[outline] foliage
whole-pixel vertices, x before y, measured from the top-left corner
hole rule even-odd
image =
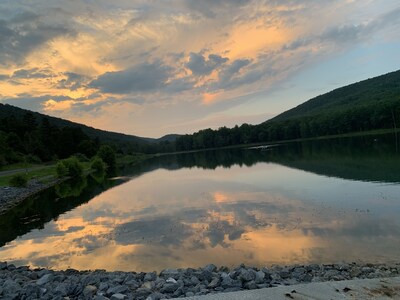
[[[28,182],[27,177],[25,175],[19,174],[15,174],[17,175],[12,176],[9,182],[10,185],[16,187],[26,187]]]
[[[91,165],[91,169],[97,172],[104,172],[105,168],[106,170],[106,165],[102,159],[102,158],[99,157],[97,156],[93,158]]]
[[[69,176],[74,178],[81,177],[82,177],[84,168],[82,164],[80,163],[76,157],[70,157],[72,158],[65,159],[61,161],[57,164],[56,171],[57,169],[57,175],[60,177]]]
[[[222,147],[241,144],[273,142],[287,140],[311,138],[330,135],[338,135],[347,133],[362,132],[380,129],[395,129],[400,127],[400,71],[398,71],[350,85],[312,99],[272,119],[258,125],[243,124],[230,129],[222,127],[217,130],[207,129],[199,131],[191,135],[180,136],[176,141],[176,150],[181,151]]]
[[[106,164],[109,169],[115,169],[116,165],[116,155],[114,150],[111,146],[107,145],[102,145],[99,150],[97,154],[98,157],[102,159],[102,161]]]

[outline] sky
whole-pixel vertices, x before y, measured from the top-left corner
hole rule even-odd
[[[206,128],[231,127],[241,123],[258,124],[313,97],[345,85],[400,69],[400,4],[398,0],[160,0],[1,0],[0,5],[0,102],[89,125],[101,129],[155,138],[171,133],[191,133]]]

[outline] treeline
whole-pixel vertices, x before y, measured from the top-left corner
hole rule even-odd
[[[341,134],[381,129],[400,128],[400,71],[392,73],[351,85],[314,98],[270,120],[258,125],[243,124],[230,129],[223,127],[216,130],[208,129],[202,130],[191,135],[180,136],[176,141],[176,151],[183,151],[210,148],[252,143],[264,143]]]
[[[70,127],[64,127],[60,128],[51,124],[47,118],[42,118],[39,123],[32,113],[27,112],[22,119],[18,119],[11,115],[0,120],[0,165],[22,162],[29,162],[34,163],[43,162],[66,158],[78,153],[88,158],[92,157],[97,153],[100,148],[101,144],[98,139],[92,139],[84,133],[80,128]]]

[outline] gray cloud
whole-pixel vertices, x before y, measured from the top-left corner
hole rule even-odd
[[[47,69],[31,68],[33,69],[20,69],[14,72],[12,76],[13,79],[30,79],[47,78],[52,76],[52,74],[49,69],[48,71]]]
[[[226,11],[232,8],[236,9],[249,4],[253,1],[245,0],[204,0],[200,1],[196,0],[184,0],[185,5],[191,10],[196,11],[200,13],[204,16],[209,18],[213,18],[217,16],[216,10],[222,10]]]
[[[124,94],[134,92],[152,92],[165,86],[172,68],[165,65],[160,61],[152,63],[144,63],[123,71],[113,72],[108,72],[100,76],[89,84],[90,87],[96,88],[106,93]]]
[[[37,14],[24,12],[15,16],[14,18],[7,20],[4,19],[0,20],[0,65],[18,64],[24,62],[27,55],[52,39],[59,36],[73,34],[74,32],[72,29],[60,24],[50,24],[43,21],[41,17]]]
[[[56,86],[57,88],[68,89],[72,91],[76,90],[81,87],[83,86],[84,82],[85,82],[89,79],[87,77],[76,73],[70,72],[63,73],[67,78],[59,81]]]
[[[208,61],[203,55],[196,53],[190,53],[189,56],[189,61],[186,65],[187,68],[191,70],[194,75],[202,76],[210,74],[211,72],[219,67],[228,61],[228,58],[225,58],[218,55],[212,54],[211,53],[208,57]]]
[[[0,74],[0,81],[3,81],[9,79],[9,76],[4,74]]]

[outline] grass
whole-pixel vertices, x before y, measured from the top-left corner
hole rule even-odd
[[[26,173],[24,169],[17,169],[20,170],[20,171],[11,175],[1,176],[0,179],[0,186],[10,186],[10,180],[14,175],[19,174],[24,174],[27,178],[28,180],[37,179],[42,182],[47,182],[53,179],[57,176],[56,172],[56,168],[54,164],[50,166],[32,170],[27,172]]]

